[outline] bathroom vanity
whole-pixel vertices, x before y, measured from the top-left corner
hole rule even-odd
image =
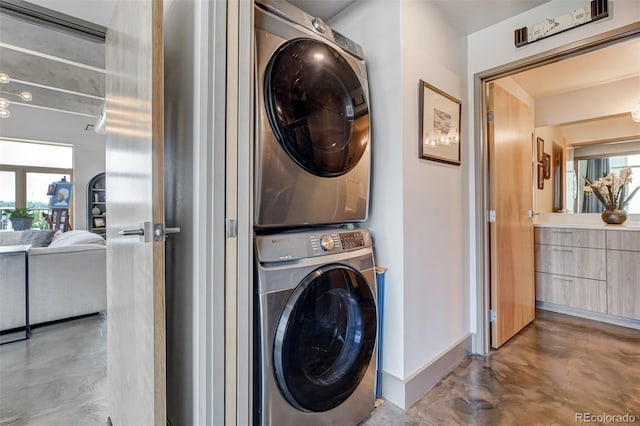
[[[572,224],[568,223],[554,224],[545,223],[535,225],[535,243],[536,297],[538,308],[599,320],[640,329],[640,225]]]

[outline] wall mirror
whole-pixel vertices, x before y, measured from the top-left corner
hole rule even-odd
[[[511,75],[505,79],[511,79],[521,91],[520,98],[528,103],[535,112],[535,128],[532,140],[532,162],[537,163],[540,138],[544,141],[543,152],[550,157],[550,175],[544,182],[543,189],[539,189],[537,176],[534,176],[534,208],[536,213],[566,212],[571,213],[600,213],[602,209],[595,198],[584,194],[584,177],[610,172],[618,173],[623,166],[633,168],[633,179],[630,189],[640,185],[640,123],[633,120],[632,114],[636,109],[640,119],[640,62],[628,59],[640,57],[640,37],[595,50],[567,59]],[[640,196],[636,196],[626,209],[629,214],[640,214]],[[535,163],[531,173],[538,173]]]

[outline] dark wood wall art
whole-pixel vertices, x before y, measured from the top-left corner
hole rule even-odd
[[[544,168],[543,164],[539,163],[537,165],[537,186],[539,190],[543,190],[544,188]]]
[[[419,158],[455,165],[461,165],[460,151],[461,139],[461,102],[455,98],[421,80],[419,81],[420,97],[419,112],[420,116],[419,120],[420,124]]]

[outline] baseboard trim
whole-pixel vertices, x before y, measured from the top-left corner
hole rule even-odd
[[[569,315],[607,323],[624,327],[640,330],[640,321],[628,318],[617,317],[607,314],[583,310],[541,301],[536,301],[536,307],[543,310]]]
[[[407,409],[416,402],[462,361],[467,355],[471,353],[472,343],[472,333],[468,333],[446,349],[433,360],[415,373],[403,380],[383,371],[382,386],[383,397],[403,409]]]
[[[106,312],[96,312],[94,313],[84,314],[77,316],[60,319],[51,321],[33,324],[29,324],[31,330],[37,328],[66,322],[85,318],[98,315],[106,315]],[[0,335],[8,334],[25,331],[25,326],[22,326],[14,328],[0,331]]]

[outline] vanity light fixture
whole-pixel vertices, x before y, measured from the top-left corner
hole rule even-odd
[[[32,93],[25,91],[18,93],[7,92],[0,90],[0,94],[3,95],[15,96],[26,102],[30,102],[33,98]],[[0,118],[8,118],[11,114],[8,108],[10,104],[9,100],[3,97],[0,97]],[[5,84],[10,83],[11,79],[9,75],[5,73],[0,73],[0,84]]]
[[[634,122],[636,122],[640,123],[640,101],[639,99],[637,103],[635,109],[631,111],[631,115]]]

